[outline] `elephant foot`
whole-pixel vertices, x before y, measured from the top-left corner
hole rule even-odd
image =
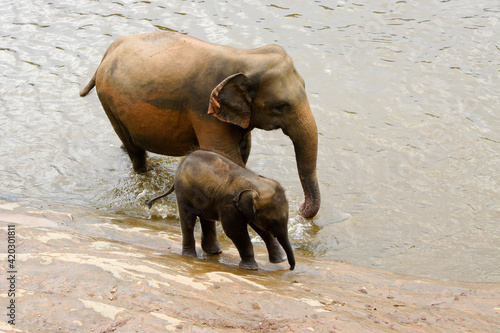
[[[138,161],[134,160],[133,163],[133,168],[136,173],[142,174],[147,172],[148,170],[148,169],[147,165],[146,160],[142,161]]]
[[[182,251],[182,255],[188,256],[190,257],[197,258],[197,254],[195,249],[194,248],[191,248],[187,249],[183,249]]]
[[[253,259],[251,260],[241,260],[240,264],[239,262],[239,267],[244,268],[242,269],[253,270],[258,270],[258,266],[257,262]]]
[[[203,251],[209,254],[214,254],[214,255],[222,253],[222,249],[219,243],[216,240],[215,244],[214,242],[212,242],[209,244],[203,244],[203,241],[202,243],[202,247]]]
[[[129,156],[132,162],[133,168],[135,172],[140,173],[144,173],[148,171],[147,162],[147,155],[145,151],[143,150],[139,150],[135,152],[128,151]]]
[[[281,246],[276,240],[274,237],[270,242],[266,243],[266,245],[269,255],[269,261],[272,263],[280,263],[286,260],[287,258],[286,254],[283,250]]]
[[[138,173],[144,173],[148,171],[147,162],[147,155],[146,151],[134,145],[124,143],[121,147],[129,156],[132,163],[133,170]],[[127,134],[127,143],[129,138]]]
[[[284,262],[287,258],[286,254],[280,249],[279,249],[278,253],[270,253],[269,256],[269,261],[276,264],[279,263]]]

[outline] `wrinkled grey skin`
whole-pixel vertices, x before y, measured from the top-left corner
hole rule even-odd
[[[194,230],[196,218],[200,218],[202,229],[202,248],[205,252],[213,254],[221,253],[221,248],[217,240],[215,221],[220,220],[226,234],[233,242],[237,248],[241,258],[240,267],[247,269],[258,269],[247,228],[248,224],[259,234],[266,244],[271,262],[278,263],[286,259],[281,247],[285,250],[291,270],[296,266],[293,251],[288,236],[288,203],[283,189],[277,182],[257,175],[249,170],[214,152],[198,150],[187,156],[181,163],[175,176],[174,185],[169,191],[162,195],[146,202],[150,207],[154,201],[171,193],[175,188],[183,237],[182,254],[193,257],[197,256],[195,247]]]

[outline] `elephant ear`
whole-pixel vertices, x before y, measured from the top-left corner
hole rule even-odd
[[[251,99],[244,85],[248,80],[247,76],[242,73],[238,73],[228,77],[216,86],[211,93],[208,114],[217,117],[219,120],[237,125],[243,128],[247,128],[249,126],[251,117]]]
[[[233,200],[236,206],[245,216],[249,221],[254,221],[255,215],[257,208],[257,200],[259,196],[258,192],[252,189],[245,189],[238,194]]]

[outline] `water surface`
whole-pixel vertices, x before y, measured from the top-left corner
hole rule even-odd
[[[312,220],[304,220],[297,212],[302,196],[291,141],[279,131],[269,132],[255,131],[248,168],[279,181],[286,189],[291,209],[291,236],[299,251],[313,258],[325,258],[416,276],[465,281],[500,282],[500,115],[499,111],[500,7],[497,1],[392,1],[272,1],[248,0],[231,3],[224,1],[6,1],[0,9],[0,143],[0,192],[3,197],[20,195],[54,202],[87,206],[106,213],[178,223],[174,197],[169,198],[149,212],[141,202],[168,188],[180,158],[150,155],[152,171],[144,175],[135,174],[94,93],[82,99],[77,94],[91,77],[108,45],[119,36],[153,31],[174,30],[214,43],[247,49],[275,43],[285,47],[305,81],[311,106],[317,121],[320,138],[318,170],[323,203],[319,214]]]

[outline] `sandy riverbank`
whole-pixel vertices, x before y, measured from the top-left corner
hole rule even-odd
[[[15,224],[15,297],[11,297],[4,286],[0,295],[5,321],[9,320],[6,308],[11,299],[15,300],[15,327],[0,321],[0,330],[18,332],[158,332],[164,331],[209,332],[230,331],[331,332],[500,332],[500,285],[444,282],[416,279],[330,261],[315,261],[298,256],[296,271],[288,271],[286,262],[276,266],[267,262],[264,246],[256,246],[257,260],[262,269],[253,273],[237,268],[238,257],[235,248],[229,243],[223,243],[224,252],[222,256],[191,259],[180,255],[180,237],[177,226],[167,225],[163,228],[152,228],[80,207],[67,207],[32,201],[0,201],[0,247],[3,259],[0,270],[5,278],[9,269],[7,260],[8,224]],[[128,243],[126,239],[133,236],[141,242]]]

